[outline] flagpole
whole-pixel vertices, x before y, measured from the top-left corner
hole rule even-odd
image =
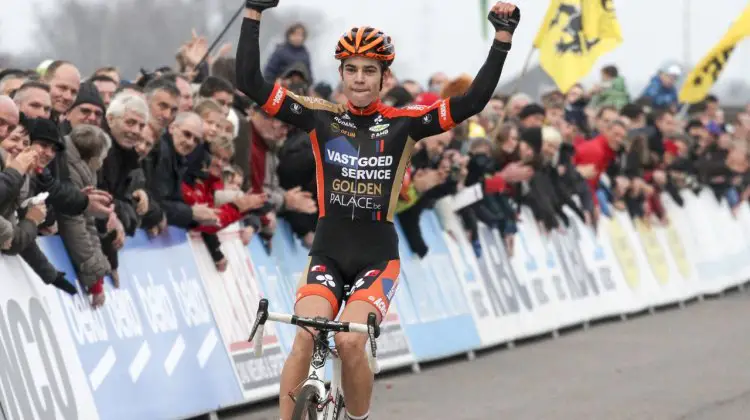
[[[519,86],[522,80],[525,75],[532,57],[534,52],[537,49],[532,45],[526,57],[522,70],[520,74],[516,79],[511,92],[511,95],[518,93]]]

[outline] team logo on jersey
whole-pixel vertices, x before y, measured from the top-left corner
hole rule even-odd
[[[381,124],[383,121],[383,116],[381,115],[379,115],[375,118],[374,123],[377,124]]]
[[[290,106],[291,112],[295,114],[300,115],[302,112],[302,106],[299,104],[295,102],[293,102]]]
[[[422,119],[423,124],[426,125],[430,124],[432,122],[433,118],[431,114],[426,114]]]
[[[345,127],[356,130],[357,129],[356,125],[349,120],[345,118],[341,118],[335,115],[334,119],[335,123],[336,123],[344,127]]]
[[[312,272],[325,272],[326,270],[326,266],[324,265],[315,265],[309,270]]]
[[[389,124],[379,124],[369,128],[370,131],[376,133],[384,131],[391,125]]]
[[[339,137],[326,143],[325,148],[325,162],[338,166],[354,169],[358,169],[358,162],[359,152],[349,142],[345,137]]]
[[[335,123],[331,123],[330,127],[333,132],[343,134],[351,138],[357,137],[356,136],[356,132],[343,129],[339,124],[334,122]]]
[[[409,105],[402,108],[404,110],[418,111],[422,111],[428,108],[427,106],[421,105],[416,105],[412,104],[414,105]]]
[[[389,130],[387,128],[386,130],[376,133],[371,134],[371,139],[375,139],[382,138],[388,135],[389,134]]]

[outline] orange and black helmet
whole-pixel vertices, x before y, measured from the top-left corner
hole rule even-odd
[[[385,67],[389,67],[395,58],[395,48],[390,37],[378,29],[367,26],[353,28],[341,36],[337,45],[335,54],[335,58],[339,60],[357,56],[373,59],[383,62]]]

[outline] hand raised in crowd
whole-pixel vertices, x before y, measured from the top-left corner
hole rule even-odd
[[[531,167],[520,162],[512,162],[504,167],[500,172],[500,176],[507,182],[512,183],[524,182],[529,180],[534,175],[534,171]]]
[[[42,202],[36,205],[30,206],[25,216],[25,218],[33,222],[37,226],[38,226],[45,221],[47,214],[47,209],[46,204]]]
[[[660,186],[662,186],[666,185],[667,181],[667,179],[666,172],[662,170],[655,170],[653,173],[653,178],[654,182]]]
[[[576,167],[577,170],[581,175],[584,179],[591,179],[596,176],[596,169],[594,165],[592,164],[586,164],[584,165],[580,165]]]
[[[615,194],[619,197],[624,197],[627,192],[627,190],[631,187],[631,183],[629,179],[625,177],[621,176],[617,176],[615,180]]]
[[[144,190],[140,189],[133,192],[132,196],[136,203],[136,213],[140,216],[144,216],[148,212],[149,204],[149,199],[147,194]]]
[[[14,158],[9,162],[8,167],[13,169],[19,172],[20,174],[25,175],[34,168],[38,166],[39,154],[38,150],[28,147],[21,152]]]
[[[233,203],[238,209],[241,213],[245,213],[249,211],[258,209],[262,207],[268,199],[267,194],[263,193],[259,194],[247,194],[235,200]]]
[[[445,171],[443,171],[432,169],[418,169],[412,176],[412,182],[417,192],[421,194],[435,187],[444,181],[446,177]]]
[[[193,219],[200,224],[206,226],[218,226],[219,224],[218,210],[211,208],[204,204],[196,204],[192,208]]]
[[[43,236],[53,236],[57,234],[58,232],[58,227],[57,222],[56,222],[51,225],[47,227],[40,229],[39,233]]]
[[[289,209],[298,212],[308,214],[314,214],[318,211],[317,206],[312,197],[312,193],[306,191],[302,191],[300,187],[296,187],[285,192],[284,199],[285,206]]]
[[[108,218],[114,211],[113,197],[108,192],[91,187],[86,187],[81,191],[88,196],[89,202],[86,212],[87,214],[100,219]]]

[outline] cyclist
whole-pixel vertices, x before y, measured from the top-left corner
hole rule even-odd
[[[296,297],[295,312],[298,316],[334,318],[345,300],[347,305],[340,317],[341,321],[365,323],[369,313],[375,312],[380,323],[385,316],[396,289],[400,270],[397,235],[392,220],[404,172],[415,142],[451,129],[461,122],[483,110],[496,88],[511,43],[512,35],[520,20],[520,10],[514,5],[500,1],[493,6],[489,18],[496,30],[495,38],[486,61],[465,95],[441,100],[431,106],[409,106],[399,109],[384,105],[379,99],[384,79],[396,55],[390,36],[370,26],[354,27],[340,37],[334,57],[341,61],[339,71],[348,104],[336,105],[320,99],[301,96],[264,80],[260,70],[259,34],[261,15],[264,10],[278,5],[278,0],[247,0],[237,53],[237,87],[261,106],[252,112],[259,112],[266,118],[276,118],[309,132],[315,159],[319,218],[307,268],[301,279]],[[366,335],[341,333],[334,337],[342,364],[342,385],[348,419],[364,419],[368,417],[373,381],[365,353]],[[306,378],[313,348],[313,338],[307,333],[299,329],[282,372],[280,394],[281,417],[285,420],[291,417],[294,405],[290,395]],[[503,188],[503,177],[514,178],[513,172],[489,179],[484,188],[495,193]]]

